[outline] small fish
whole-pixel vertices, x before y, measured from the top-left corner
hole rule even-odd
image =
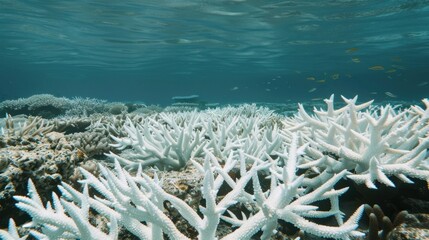
[[[370,92],[370,94],[375,95],[378,93],[376,92]]]
[[[313,98],[310,100],[314,101],[318,101],[323,99],[321,98]]]
[[[398,97],[394,94],[390,92],[385,92],[385,96],[386,95],[389,97],[395,98]]]
[[[358,51],[359,49],[355,47],[351,48],[350,48],[346,50],[346,53],[352,53]]]
[[[317,88],[310,88],[312,89],[308,90],[308,93],[311,93],[317,90]]]
[[[240,88],[236,86],[230,89],[231,91],[235,91],[239,89]]]
[[[393,73],[397,71],[396,69],[390,69],[385,72],[387,73]]]
[[[369,67],[370,71],[371,70],[377,71],[384,70],[384,67],[380,65],[376,65],[376,66]]]
[[[316,82],[321,83],[325,83],[326,81],[327,80],[324,79],[320,80],[316,81]]]
[[[352,62],[356,63],[360,63],[360,59],[358,58],[352,58],[352,60],[351,58]]]
[[[314,77],[308,77],[305,79],[313,81],[317,79]]]
[[[394,68],[404,70],[405,68],[405,67],[400,65],[393,64],[391,65],[393,69]]]
[[[247,14],[244,12],[232,12],[217,10],[209,10],[208,12],[212,14],[224,16],[241,16]]]
[[[401,62],[402,60],[399,56],[395,56],[391,58],[392,61],[397,62]]]
[[[391,68],[394,68],[403,70],[406,68],[403,66],[395,64],[390,65],[393,67]]]
[[[335,80],[339,79],[339,73],[334,73],[336,74],[332,74],[331,77],[334,81]]]
[[[429,84],[429,82],[425,81],[420,83],[416,86],[424,86],[428,84]]]
[[[270,92],[272,90],[268,88],[264,90],[267,92]]]

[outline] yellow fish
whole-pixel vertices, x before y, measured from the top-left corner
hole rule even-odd
[[[352,48],[350,48],[346,50],[346,53],[352,53],[358,51],[356,50],[360,50],[358,48],[354,47]]]
[[[336,73],[332,75],[331,74],[331,78],[334,80],[335,80],[339,79],[339,75],[340,74]]]
[[[358,58],[352,58],[352,60],[351,58],[352,62],[356,63],[360,63],[360,59]]]
[[[393,73],[397,71],[396,69],[390,69],[385,72],[387,73]]]
[[[319,83],[325,83],[327,81],[324,79],[316,81]]]
[[[313,81],[317,78],[313,77],[307,77],[307,80],[309,80]]]
[[[378,71],[380,70],[384,70],[384,67],[379,65],[374,66],[368,68],[371,70]]]

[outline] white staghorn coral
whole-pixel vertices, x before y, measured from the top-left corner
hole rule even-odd
[[[190,159],[204,156],[203,147],[208,148],[219,158],[223,161],[235,150],[240,149],[249,154],[263,158],[265,153],[270,154],[282,147],[282,140],[277,125],[271,122],[272,112],[268,112],[264,115],[254,115],[258,112],[266,109],[250,108],[249,106],[242,107],[241,111],[236,109],[235,112],[241,112],[241,115],[231,115],[232,109],[228,108],[201,112],[162,113],[158,115],[148,116],[140,124],[127,119],[124,128],[127,136],[123,137],[111,136],[116,143],[111,145],[119,150],[132,149],[132,153],[118,155],[111,152],[107,156],[115,158],[124,166],[128,168],[137,168],[138,164],[145,166],[150,166],[154,165],[161,169],[182,169]],[[248,108],[256,112],[249,112]]]
[[[191,158],[200,156],[204,145],[202,133],[198,130],[194,131],[195,125],[198,120],[197,114],[187,122],[184,121],[180,124],[165,114],[160,116],[162,121],[157,121],[151,118],[142,124],[134,123],[129,119],[126,120],[125,130],[128,134],[128,137],[120,138],[111,136],[116,142],[113,146],[122,150],[130,146],[136,151],[126,159],[111,152],[107,156],[115,158],[128,168],[137,168],[138,164],[143,164],[143,166],[151,165],[155,165],[160,168],[175,169],[179,169],[185,166],[186,162]]]
[[[141,239],[161,239],[164,233],[171,239],[188,239],[185,235],[179,231],[172,221],[164,212],[164,202],[168,201],[197,232],[199,239],[217,239],[217,229],[221,219],[238,227],[222,239],[249,239],[262,229],[264,238],[268,238],[274,233],[280,219],[290,223],[303,230],[318,236],[339,239],[348,239],[352,235],[363,235],[355,230],[363,208],[361,207],[344,223],[339,209],[338,198],[346,189],[334,190],[334,184],[346,175],[345,171],[338,174],[315,190],[307,189],[302,186],[304,175],[296,177],[296,162],[305,147],[297,148],[298,137],[294,136],[293,142],[288,154],[287,164],[283,167],[278,166],[278,160],[265,161],[240,153],[240,162],[230,157],[222,167],[215,156],[206,150],[207,156],[202,166],[194,162],[205,174],[201,191],[204,202],[198,213],[182,200],[166,192],[161,188],[157,177],[151,178],[144,174],[140,166],[136,175],[132,176],[121,167],[118,161],[115,162],[115,171],[110,170],[100,165],[102,176],[98,178],[83,169],[80,169],[85,178],[82,182],[85,186],[82,194],[64,182],[60,188],[62,195],[60,199],[53,193],[53,203],[44,207],[31,181],[29,181],[29,197],[16,196],[17,207],[26,212],[33,218],[31,226],[42,225],[42,232],[31,231],[31,234],[40,239],[65,238],[94,239],[117,239],[118,227],[122,227]],[[255,214],[245,219],[240,220],[227,211],[238,203],[255,205]],[[89,223],[88,209],[92,209],[109,220],[109,234],[105,233]],[[322,218],[335,215],[339,225],[337,227],[320,225],[310,221],[306,218]],[[271,188],[265,191],[262,188],[257,174],[263,170],[271,171]],[[313,203],[328,198],[332,204],[331,209],[327,211],[319,211]],[[218,192],[225,181],[232,189],[219,200]],[[227,174],[239,163],[240,177],[234,180]],[[251,180],[253,184],[253,191],[247,192],[245,188]],[[246,159],[252,159],[253,164],[250,169],[246,169]],[[88,193],[89,186],[97,192],[93,198]]]
[[[307,157],[299,163],[299,168],[310,168],[316,172],[321,172],[320,176],[310,181],[322,183],[336,173],[346,169],[352,172],[348,177],[358,183],[363,183],[370,188],[376,188],[376,181],[392,187],[393,183],[388,177],[395,176],[405,182],[412,183],[410,177],[425,180],[429,178],[426,150],[429,146],[428,126],[427,121],[428,111],[414,105],[407,111],[398,111],[390,106],[371,108],[372,101],[357,105],[357,97],[350,99],[343,98],[346,106],[334,110],[334,94],[326,102],[328,110],[314,110],[314,116],[309,115],[300,103],[297,117],[284,119],[282,127],[269,119],[275,116],[269,112],[262,116],[252,114],[242,109],[242,115],[228,115],[230,108],[210,110],[206,112],[192,112],[176,114],[162,114],[147,118],[142,124],[134,123],[128,120],[124,127],[128,136],[121,138],[111,136],[117,143],[113,145],[120,150],[129,147],[133,148],[133,153],[120,156],[112,153],[106,155],[116,159],[127,168],[136,168],[138,164],[155,165],[160,168],[177,169],[184,167],[191,158],[204,157],[204,146],[223,162],[233,153],[235,158],[239,158],[236,149],[265,161],[268,155],[276,155],[289,146],[292,132],[301,132],[301,141],[311,143],[307,151]]]
[[[344,223],[339,209],[338,202],[338,197],[348,189],[335,190],[333,187],[338,181],[346,175],[346,171],[337,174],[328,181],[314,190],[306,189],[301,186],[304,179],[304,175],[296,176],[296,164],[298,156],[302,153],[303,149],[297,149],[298,138],[295,134],[292,140],[292,144],[286,160],[286,164],[283,168],[275,164],[271,164],[271,184],[270,189],[264,192],[261,187],[257,176],[253,176],[254,199],[260,211],[253,216],[245,219],[245,221],[237,221],[236,217],[223,219],[241,227],[224,238],[226,239],[248,239],[253,236],[256,232],[263,229],[262,239],[268,239],[274,234],[278,224],[279,219],[292,224],[303,231],[309,233],[326,238],[343,239],[349,239],[349,236],[362,236],[362,233],[354,231],[357,227],[357,223],[363,211],[363,206],[359,207],[353,215]],[[323,226],[310,221],[305,218],[324,218],[330,216],[335,216],[339,225],[338,227]],[[317,201],[330,199],[332,205],[330,210],[326,211],[317,211],[318,207],[311,204]]]
[[[350,99],[343,98],[345,106],[335,110],[332,96],[326,101],[327,109],[315,109],[311,115],[300,105],[297,115],[279,122],[280,117],[267,110],[248,106],[241,109],[230,108],[188,112],[155,114],[140,120],[127,119],[120,137],[112,136],[118,150],[131,149],[131,153],[106,154],[116,161],[113,171],[100,164],[101,176],[96,176],[81,168],[83,191],[77,191],[65,182],[60,186],[61,198],[53,193],[52,204],[43,205],[33,184],[29,181],[29,197],[16,196],[17,207],[26,212],[32,217],[32,223],[26,226],[40,226],[41,231],[31,230],[31,234],[39,239],[66,238],[91,239],[117,239],[121,228],[140,239],[162,239],[165,235],[172,239],[189,239],[188,235],[175,225],[166,205],[171,205],[195,232],[199,239],[250,239],[260,233],[263,240],[273,237],[283,221],[291,224],[305,232],[326,238],[347,239],[364,235],[357,230],[357,223],[363,211],[361,206],[346,221],[341,210],[339,197],[347,191],[348,187],[336,189],[334,184],[345,178],[374,189],[379,183],[395,188],[393,176],[409,184],[416,179],[429,180],[429,166],[427,150],[429,146],[429,100],[423,100],[426,109],[416,106],[403,111],[391,106],[372,107],[372,101],[357,105],[357,97]],[[181,169],[192,163],[203,177],[201,188],[201,201],[196,209],[185,201],[165,191],[155,171],[154,177],[147,176],[142,169],[153,165],[161,169]],[[20,237],[12,220],[8,231],[0,230],[0,237],[4,239],[16,239]],[[108,230],[102,230],[91,221],[90,211],[108,220]],[[328,226],[317,223],[320,218],[334,218],[337,226]],[[231,232],[224,234],[219,233],[220,223],[232,226]],[[319,201],[329,202],[330,209],[318,209]],[[129,169],[138,171],[134,176],[129,173]],[[311,179],[309,173],[316,173]],[[258,115],[258,110],[265,115]]]
[[[375,181],[391,187],[395,187],[389,176],[395,176],[405,182],[412,183],[410,177],[425,180],[429,179],[428,163],[426,150],[429,146],[428,129],[426,115],[420,107],[412,106],[412,112],[401,111],[397,113],[392,106],[380,107],[377,111],[363,110],[370,106],[372,101],[356,106],[357,97],[350,99],[343,98],[347,105],[336,111],[333,107],[333,94],[330,99],[325,101],[328,106],[327,110],[314,110],[315,115],[311,116],[300,106],[299,115],[295,121],[300,121],[299,126],[288,123],[290,131],[299,131],[303,133],[303,139],[311,143],[306,153],[310,156],[299,168],[310,168],[321,173],[318,177],[312,180],[322,182],[329,178],[333,173],[337,173],[345,169],[353,172],[348,177],[358,183],[364,183],[369,188],[376,188]]]
[[[8,227],[8,231],[2,230],[0,228],[0,238],[4,240],[23,240],[27,239],[28,235],[27,235],[20,237],[17,230],[16,225],[13,219],[10,219],[9,222]]]

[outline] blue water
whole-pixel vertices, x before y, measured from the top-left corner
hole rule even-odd
[[[137,101],[152,104],[169,105],[173,96],[198,94],[203,101],[224,103],[303,101],[328,97],[332,93],[348,96],[360,95],[360,99],[393,100],[418,100],[428,96],[429,83],[429,1],[376,1],[372,0],[304,1],[269,1],[249,0],[224,1],[158,0],[108,1],[61,1],[50,0],[36,1],[0,0],[0,100],[28,96],[39,93],[49,93],[58,96],[99,98],[114,101]]]

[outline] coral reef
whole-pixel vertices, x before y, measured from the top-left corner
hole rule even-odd
[[[56,185],[72,174],[76,165],[85,158],[80,154],[80,150],[74,147],[67,141],[62,133],[52,132],[53,125],[46,125],[44,120],[38,117],[27,119],[21,127],[15,125],[12,117],[8,116],[6,120],[5,128],[0,138],[1,145],[0,152],[0,209],[2,212],[2,221],[6,221],[5,217],[8,216],[16,215],[16,209],[11,201],[13,195],[25,193],[26,189],[23,183],[31,178],[37,186],[41,186],[42,196],[49,196],[50,192],[56,189]]]
[[[68,99],[63,97],[59,98],[49,94],[37,94],[39,95],[34,95],[27,98],[20,98],[16,100],[7,100],[0,103],[0,114],[5,114],[7,113],[12,115],[23,114],[31,115],[36,116],[40,116],[46,118],[50,118],[64,113],[67,109],[71,109],[73,106],[72,102]]]
[[[414,239],[429,239],[429,214],[425,214],[407,214],[404,218],[402,223],[394,228],[388,235],[387,239],[391,240]]]
[[[159,185],[160,179],[155,175],[153,179],[143,173],[140,167],[134,177],[122,169],[116,161],[114,172],[100,165],[103,177],[98,179],[90,173],[82,169],[80,170],[85,177],[84,191],[80,193],[63,182],[61,187],[62,199],[53,193],[53,202],[44,207],[33,183],[29,181],[29,197],[14,197],[18,202],[17,206],[31,215],[33,224],[42,224],[42,232],[31,231],[31,234],[40,238],[62,238],[67,237],[83,239],[117,239],[119,226],[123,227],[141,239],[160,239],[164,233],[173,239],[187,239],[187,237],[177,229],[171,219],[163,213],[165,200],[171,203],[198,233],[198,238],[217,239],[216,229],[221,219],[237,227],[233,232],[223,237],[223,239],[249,239],[261,229],[263,233],[262,238],[268,238],[274,234],[280,219],[290,223],[306,232],[320,236],[338,239],[349,239],[349,236],[363,236],[355,230],[364,207],[360,207],[346,222],[339,210],[338,198],[346,189],[333,189],[334,185],[346,175],[345,170],[316,189],[302,187],[303,176],[295,175],[297,158],[302,150],[297,145],[298,138],[294,137],[285,167],[279,167],[276,161],[266,162],[255,160],[250,168],[246,170],[246,156],[239,160],[240,177],[234,181],[228,174],[237,164],[236,160],[231,159],[221,166],[215,156],[208,154],[202,166],[194,162],[204,176],[201,192],[205,202],[204,206],[200,205],[197,213],[182,200],[164,191]],[[90,224],[88,213],[90,208],[109,219],[109,230],[107,234],[102,232],[95,226]],[[236,204],[255,204],[255,213],[240,219],[228,209]],[[263,191],[257,172],[270,169],[273,173],[270,188]],[[323,218],[334,215],[339,227],[317,224],[306,219]],[[314,203],[328,198],[331,204],[331,209],[326,211],[318,210]],[[223,183],[228,184],[232,189],[218,200],[217,194]],[[95,198],[89,196],[88,186],[93,187],[100,196]],[[252,180],[253,190],[248,193],[244,187]],[[3,235],[9,234],[3,231]]]
[[[34,116],[38,116],[49,119],[63,115],[68,116],[87,116],[96,113],[108,113],[116,115],[128,112],[128,108],[124,103],[114,102],[109,102],[102,100],[76,97],[71,99],[63,97],[58,97],[48,94],[38,94],[25,98],[21,98],[14,100],[6,100],[0,103],[0,114],[6,114],[17,115],[22,114]],[[141,106],[138,105],[134,107]]]
[[[403,213],[405,204],[398,204],[399,197],[428,195],[429,165],[427,150],[429,146],[429,100],[423,99],[424,107],[413,105],[409,107],[374,105],[372,101],[358,104],[357,98],[343,100],[343,105],[335,104],[333,95],[325,100],[326,108],[315,108],[311,111],[300,104],[297,112],[291,115],[289,108],[276,107],[276,111],[255,104],[187,111],[152,111],[148,108],[131,114],[125,112],[122,104],[92,115],[78,113],[79,117],[62,117],[46,121],[40,118],[7,118],[4,122],[0,153],[0,176],[12,176],[11,169],[18,169],[24,173],[16,182],[10,177],[3,184],[8,206],[12,206],[11,195],[18,202],[15,206],[32,217],[29,233],[36,238],[118,239],[124,237],[144,239],[162,239],[165,235],[172,239],[248,239],[315,238],[320,237],[334,239],[388,239],[396,233],[403,237],[403,226],[419,226],[421,237],[425,235],[424,221],[420,212]],[[8,231],[0,230],[0,238],[20,239],[19,227],[11,219]],[[362,203],[370,203],[374,207],[366,207],[368,218],[367,226],[357,223],[364,210]],[[24,197],[23,183],[28,180],[28,197]],[[381,207],[373,205],[382,196],[390,199],[379,202]],[[403,220],[415,215],[417,222]],[[386,214],[381,209],[395,209]],[[59,176],[52,182],[46,181],[54,176]],[[54,184],[60,184],[58,192],[54,188]],[[392,220],[397,212],[400,220]],[[15,219],[20,226],[23,219]]]
[[[389,236],[393,229],[397,227],[405,221],[409,214],[405,209],[395,215],[393,222],[389,217],[385,215],[383,211],[379,205],[375,204],[371,207],[371,206],[365,203],[365,212],[369,219],[368,228],[368,233],[367,238],[371,240],[383,240],[390,239]]]

